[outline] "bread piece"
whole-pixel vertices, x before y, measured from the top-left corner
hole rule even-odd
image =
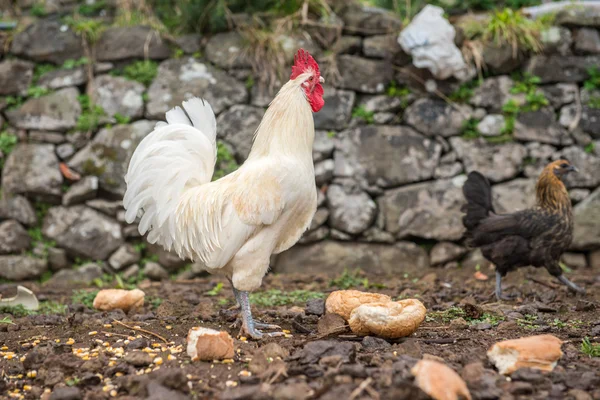
[[[326,301],[326,309],[327,313],[334,313],[340,315],[347,321],[349,320],[351,312],[357,307],[363,304],[379,302],[390,302],[392,301],[391,297],[383,294],[362,292],[355,290],[341,290],[332,292],[328,297]]]
[[[233,340],[227,332],[200,327],[194,327],[189,330],[187,338],[187,354],[191,357],[192,361],[208,361],[226,359],[230,359],[234,357],[234,347]]]
[[[496,367],[500,373],[505,375],[510,374],[521,368],[529,368],[538,369],[544,371],[552,371],[563,354],[561,350],[562,341],[558,338],[552,335],[539,335],[529,337],[499,342],[495,344],[488,350],[487,355],[490,360]]]
[[[419,300],[413,299],[406,299],[395,302],[382,302],[365,304],[361,305],[353,310],[350,317],[349,322],[350,327],[353,333],[363,336],[372,335],[390,339],[408,336],[415,332],[425,318],[426,314],[426,308]]]
[[[439,362],[430,360],[421,360],[411,369],[411,373],[415,376],[415,383],[420,389],[436,400],[471,400],[471,395],[465,383],[459,375],[451,368]]]
[[[144,304],[145,293],[138,289],[131,290],[113,289],[107,289],[103,290],[100,290],[94,299],[93,303],[93,307],[98,310],[105,311],[109,311],[117,309],[120,309],[126,312],[135,308],[142,307]]]

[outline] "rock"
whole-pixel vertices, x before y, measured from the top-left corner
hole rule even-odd
[[[87,176],[72,185],[63,197],[62,202],[62,206],[68,206],[82,203],[88,200],[95,198],[99,185],[97,176]]]
[[[347,8],[344,13],[340,15],[344,22],[344,32],[348,34],[357,34],[366,36],[383,34],[397,32],[401,29],[402,25],[401,21],[392,13],[387,10],[380,8],[372,7],[364,5],[354,5]]]
[[[572,201],[572,202],[576,203],[580,202],[586,198],[592,192],[588,189],[571,189],[569,192],[569,196]]]
[[[95,260],[103,260],[108,258],[123,242],[120,225],[112,219],[96,211],[84,206],[79,205],[71,207],[54,207],[49,210],[43,222],[42,233],[48,238],[56,241],[58,245],[73,255]]]
[[[359,126],[359,127],[343,132],[336,142],[336,149],[334,153],[335,169],[335,177],[348,177],[356,180],[365,188],[370,186],[393,187],[408,183],[430,179],[433,175],[441,154],[441,145],[435,141],[424,137],[408,127],[400,126]]]
[[[38,86],[52,90],[55,90],[67,87],[78,86],[87,83],[87,75],[84,67],[79,67],[72,69],[59,69],[48,72],[42,75],[39,79],[37,83]]]
[[[496,381],[498,377],[494,370],[485,369],[483,363],[479,362],[473,362],[465,365],[461,373],[462,377],[466,382],[474,399],[491,399],[500,398],[503,392],[500,388],[496,386]]]
[[[140,254],[131,244],[127,243],[117,249],[110,257],[108,261],[109,264],[114,270],[119,271],[126,267],[130,265],[138,262],[141,258]]]
[[[153,360],[151,356],[148,353],[140,351],[133,351],[126,354],[124,358],[125,362],[137,368],[145,367],[151,364]]]
[[[323,299],[311,299],[306,302],[305,312],[307,315],[311,315],[322,316],[325,312],[325,300]]]
[[[159,264],[155,262],[147,262],[143,270],[145,276],[152,280],[157,280],[157,281],[169,279],[169,275],[167,271]]]
[[[343,35],[332,45],[330,49],[333,53],[338,54],[357,54],[361,52],[362,46],[362,38],[355,36],[349,36]]]
[[[398,34],[388,34],[386,35],[378,35],[365,38],[362,43],[362,50],[364,55],[371,58],[379,58],[389,60],[393,60],[397,55],[403,51],[398,42]]]
[[[26,95],[29,87],[32,81],[34,64],[33,63],[16,59],[11,59],[0,62],[0,95]]]
[[[317,364],[322,358],[332,356],[340,356],[340,361],[344,363],[349,363],[354,361],[356,354],[355,346],[349,342],[340,342],[333,340],[319,340],[317,341],[309,342],[305,344],[303,349],[297,351],[292,357],[292,359],[297,359],[299,363],[304,365]]]
[[[495,74],[505,74],[510,73],[519,68],[524,60],[523,55],[519,54],[515,57],[513,47],[509,43],[505,43],[498,45],[494,43],[484,45],[481,54],[484,65]]]
[[[246,45],[243,37],[236,31],[214,34],[208,41],[206,45],[205,52],[206,58],[212,63],[224,69],[237,68],[250,68],[251,66],[247,51],[245,51]]]
[[[460,134],[464,128],[464,124],[471,116],[472,110],[467,106],[462,107],[462,112],[444,101],[435,99],[423,98],[416,101],[405,110],[404,117],[405,121],[415,129],[429,137],[438,136],[448,137]]]
[[[600,217],[600,188],[594,191],[591,195],[574,207],[574,236],[571,248],[575,250],[584,250],[598,248],[600,245],[600,231],[597,222]]]
[[[576,31],[574,42],[574,47],[575,51],[584,54],[596,54],[600,53],[600,34],[597,29],[586,28],[582,28]]]
[[[84,55],[81,39],[67,26],[62,24],[59,20],[49,19],[43,19],[31,24],[23,31],[15,35],[12,42],[11,51],[14,54],[38,62],[48,62],[60,65],[64,63],[67,59],[79,59]]]
[[[79,388],[75,387],[58,387],[54,389],[49,397],[49,400],[81,400],[83,397]]]
[[[454,261],[462,257],[467,251],[467,249],[463,247],[450,242],[442,242],[435,244],[430,253],[430,259],[431,265],[438,265],[447,263],[451,261]]]
[[[452,178],[458,175],[463,172],[463,165],[459,162],[455,162],[451,163],[442,163],[435,169],[434,174],[434,178],[439,179],[447,179]]]
[[[54,248],[48,248],[47,251],[47,257],[50,269],[53,271],[58,271],[70,267],[70,263],[67,257],[67,253],[64,249]]]
[[[564,253],[560,259],[568,266],[575,269],[582,269],[587,267],[587,262],[586,255],[581,253]]]
[[[536,203],[536,192],[535,194],[536,179],[528,179],[519,178],[493,186],[492,191],[492,199],[494,208],[496,212],[501,214],[514,212],[534,207]]]
[[[327,194],[327,201],[328,207],[331,212],[329,219],[329,225],[334,228],[353,235],[363,232],[373,224],[377,213],[377,207],[375,203],[368,194],[355,185],[349,183],[344,185],[334,184],[328,187]]]
[[[33,130],[29,132],[29,136],[30,142],[55,144],[57,145],[65,142],[65,134],[57,132],[53,132],[39,131]]]
[[[11,195],[7,193],[0,193],[0,219],[13,219],[28,227],[33,226],[37,224],[37,219],[35,211],[29,201],[25,197],[18,195]]]
[[[352,113],[352,109],[355,101],[355,93],[351,91],[337,90],[329,86],[326,86],[323,98],[326,103],[320,112],[314,114],[315,129],[332,130],[341,130],[346,128],[350,119]]]
[[[12,281],[22,281],[35,279],[41,276],[47,269],[47,264],[46,260],[26,256],[16,255],[8,255],[4,256],[0,256],[0,278]]]
[[[600,11],[595,7],[586,7],[586,5],[582,5],[578,7],[566,7],[557,12],[555,18],[555,24],[560,25],[582,27],[593,27],[595,28],[600,26]]]
[[[68,160],[76,151],[75,147],[70,143],[64,143],[57,146],[56,145],[55,151],[58,157],[62,160]]]
[[[26,230],[16,221],[11,220],[0,223],[0,254],[20,253],[26,249],[29,248],[31,240]]]
[[[378,200],[379,207],[382,211],[385,222],[385,229],[399,238],[414,236],[425,239],[448,240],[457,240],[461,238],[465,230],[462,224],[463,213],[459,210],[464,203],[462,188],[464,178],[456,178],[451,180],[441,180],[415,184],[387,191]]]
[[[568,128],[573,124],[577,116],[577,107],[574,103],[570,105],[567,105],[561,108],[558,121],[561,126]],[[581,125],[582,119],[580,118],[577,125]],[[583,106],[582,109],[585,107],[587,106]],[[583,115],[583,110],[582,113]]]
[[[240,164],[245,161],[249,154],[252,146],[253,138],[254,134],[262,119],[265,110],[258,107],[243,105],[235,105],[217,117],[218,137],[225,140],[234,147],[236,158]]]
[[[122,275],[123,279],[127,280],[132,279],[138,276],[138,275],[141,270],[138,264],[134,264],[125,269],[125,270]]]
[[[313,161],[316,162],[331,158],[333,153],[335,144],[333,139],[327,131],[316,130],[315,133],[315,139],[313,145]]]
[[[147,92],[149,100],[146,106],[146,117],[163,120],[165,112],[176,106],[180,106],[182,102],[193,96],[200,96],[206,99],[211,105],[216,114],[235,104],[247,103],[248,94],[244,84],[208,64],[202,63],[190,57],[178,59],[170,59],[160,64],[157,76]]]
[[[473,94],[469,101],[472,106],[485,108],[494,113],[500,113],[504,104],[510,99],[514,97],[511,93],[511,90],[514,84],[513,80],[507,76],[499,76],[490,78],[484,80],[483,83],[473,90]]]
[[[565,181],[567,188],[577,187],[594,188],[600,185],[600,175],[596,172],[600,170],[600,157],[588,153],[578,146],[569,146],[571,147],[563,148],[560,152],[560,156],[567,159],[578,168],[578,172],[574,174],[569,174],[565,179]]]
[[[500,135],[505,125],[505,119],[503,115],[499,114],[489,114],[484,117],[477,125],[477,129],[481,134],[482,136],[491,137]]]
[[[418,68],[427,68],[436,79],[442,80],[454,77],[459,80],[465,81],[475,76],[475,69],[467,64],[463,58],[461,51],[454,43],[456,32],[454,27],[444,17],[444,9],[433,5],[426,5],[401,32],[398,38],[398,42],[404,51],[412,56],[413,65]]]
[[[82,149],[69,160],[68,166],[85,175],[93,175],[98,177],[100,188],[115,195],[123,196],[126,188],[124,177],[131,157],[135,149],[142,139],[154,129],[155,122],[144,120],[140,120],[128,125],[117,125],[110,128],[104,128]]]
[[[321,186],[325,184],[330,182],[333,178],[334,174],[335,164],[333,160],[328,159],[315,164],[314,168],[315,174],[315,178],[317,186]]]
[[[516,176],[519,172],[524,159],[527,154],[527,150],[523,145],[515,143],[508,143],[497,145],[487,143],[484,139],[468,140],[458,137],[454,137],[450,139],[451,145],[462,160],[467,172],[478,171],[488,178],[491,182],[499,182]]]
[[[4,193],[19,194],[55,202],[59,200],[62,194],[62,189],[63,177],[59,170],[59,163],[55,153],[53,145],[45,144],[18,144],[8,157],[2,171],[2,189]]]
[[[94,92],[93,99],[95,104],[101,106],[107,116],[112,117],[116,114],[134,119],[142,117],[144,109],[144,103],[142,96],[145,90],[145,86],[138,82],[132,81],[122,77],[107,75],[100,75],[94,79]]]
[[[388,232],[382,230],[376,227],[371,227],[362,233],[362,237],[361,235],[357,240],[369,243],[381,243],[394,244],[395,240],[394,236]]]
[[[600,139],[600,109],[594,108],[585,105],[582,107],[581,118],[579,125],[583,131],[589,134],[595,139]],[[562,117],[562,109],[561,111],[561,119]]]
[[[316,242],[324,239],[330,236],[330,229],[324,225],[313,230],[305,232],[299,241],[302,244],[306,244]]]
[[[199,52],[201,49],[201,44],[202,36],[198,34],[186,34],[175,38],[175,43],[183,50],[185,54],[193,54]]]
[[[279,89],[283,84],[278,78],[272,83],[264,83],[260,81],[253,84],[250,90],[251,94],[251,105],[264,108],[268,107],[271,101],[273,100]],[[313,114],[314,117],[319,114]]]
[[[381,350],[386,349],[391,347],[391,344],[389,343],[384,339],[376,337],[369,336],[365,336],[367,337],[364,337],[361,343],[364,349],[371,350]]]
[[[135,58],[140,59],[148,58],[154,60],[160,60],[168,58],[171,54],[171,50],[166,41],[161,38],[159,33],[151,28],[146,26],[127,26],[123,27],[113,27],[106,29],[96,44],[96,59],[99,61],[115,61],[126,60]]]
[[[87,206],[103,213],[107,215],[112,217],[116,217],[118,212],[123,210],[122,200],[116,201],[111,201],[103,199],[93,199],[95,200],[90,200],[86,202]]]
[[[170,272],[174,272],[188,264],[189,260],[184,260],[180,258],[175,252],[166,251],[163,247],[159,245],[154,244],[148,246],[146,250],[147,254],[157,257],[158,263]]]
[[[571,49],[573,38],[570,30],[566,28],[557,26],[551,26],[540,31],[540,41],[544,49],[544,54],[554,54],[558,53],[562,56],[567,56],[572,54]]]
[[[600,57],[596,56],[580,56],[538,55],[530,58],[526,68],[526,72],[539,77],[542,83],[569,82],[582,82],[588,78],[587,69],[597,66],[600,62]]]
[[[559,125],[556,119],[553,108],[544,108],[537,111],[520,112],[515,122],[513,135],[515,139],[526,141],[533,141],[557,145],[564,144],[567,139],[570,139],[567,131]]]
[[[561,83],[554,85],[548,85],[541,87],[541,89],[544,95],[549,101],[552,106],[556,109],[560,108],[567,104],[573,103],[576,98],[578,90],[579,90],[577,84],[567,83]]]
[[[340,69],[341,77],[336,87],[352,90],[363,93],[369,93],[374,94],[379,93],[383,93],[387,85],[393,78],[394,72],[390,63],[385,61],[370,60],[351,55],[340,55],[337,59],[337,65],[345,66]]]
[[[308,245],[295,246],[278,256],[274,270],[278,273],[294,273],[301,269],[305,273],[326,273],[332,276],[340,275],[348,265],[357,265],[363,270],[374,274],[397,273],[403,270],[404,265],[420,269],[429,267],[428,256],[424,250],[413,243],[405,242],[398,242],[393,245],[358,243],[350,243],[327,240],[318,242]]]
[[[328,219],[330,214],[328,209],[325,207],[320,207],[322,208],[318,208],[311,222],[311,224],[309,228],[309,231],[313,231],[321,226],[325,224],[325,223]]]
[[[364,111],[377,113],[380,112],[396,112],[404,108],[409,101],[412,101],[414,96],[410,93],[405,96],[400,97],[396,96],[380,95],[366,96],[362,96],[358,105],[366,110]]]
[[[348,330],[347,323],[341,315],[330,313],[326,313],[318,320],[317,325],[317,332],[322,336],[327,336],[342,333]]]
[[[31,98],[25,102],[22,106],[16,109],[7,111],[6,115],[12,125],[19,129],[57,131],[66,131],[75,127],[78,119],[81,113],[81,107],[77,99],[79,93],[76,88],[66,88],[38,98]]]
[[[92,284],[94,280],[102,278],[104,272],[101,266],[95,263],[87,263],[76,269],[63,269],[54,274],[50,280],[45,284],[51,287],[62,288],[88,286]]]

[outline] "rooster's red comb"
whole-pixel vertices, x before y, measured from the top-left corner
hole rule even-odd
[[[318,77],[320,75],[318,63],[314,59],[308,52],[301,48],[299,49],[294,58],[294,64],[292,67],[292,71],[290,79],[295,79],[296,77],[310,69],[314,71]]]

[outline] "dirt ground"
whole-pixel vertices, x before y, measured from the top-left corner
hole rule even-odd
[[[140,283],[148,299],[145,308],[127,315],[122,312],[97,312],[73,301],[72,289],[52,289],[36,284],[28,285],[41,299],[69,305],[64,314],[31,315],[19,318],[6,314],[15,324],[0,323],[0,391],[2,398],[51,399],[233,399],[423,399],[428,397],[413,384],[410,369],[418,359],[425,357],[441,358],[465,379],[474,399],[600,399],[600,358],[588,356],[581,351],[582,340],[587,336],[593,344],[600,339],[600,273],[589,269],[575,271],[568,275],[588,290],[587,296],[570,294],[543,270],[527,269],[513,273],[506,279],[505,292],[518,295],[516,301],[497,303],[493,295],[493,271],[481,271],[491,278],[486,281],[475,280],[471,269],[431,269],[424,271],[403,271],[402,276],[355,276],[337,282],[337,286],[352,286],[404,298],[420,298],[428,309],[428,318],[412,337],[394,341],[354,337],[349,331],[334,335],[326,334],[340,325],[339,319],[322,316],[323,302],[318,299],[292,304],[304,296],[317,297],[337,289],[330,277],[268,275],[262,289],[268,293],[255,308],[255,318],[278,324],[291,333],[285,337],[268,339],[260,342],[238,339],[238,329],[231,326],[237,312],[226,309],[234,304],[228,283],[218,275],[184,282]],[[565,341],[562,358],[552,374],[524,369],[507,378],[498,374],[486,358],[486,351],[495,341],[533,335],[550,332]],[[224,362],[191,362],[186,353],[185,337],[194,325],[226,330],[234,336],[237,354],[234,359]],[[0,292],[6,296],[14,292],[14,285],[0,285]],[[114,321],[145,330],[130,329]]]

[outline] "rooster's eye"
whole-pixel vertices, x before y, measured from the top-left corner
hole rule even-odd
[[[567,168],[568,166],[568,164],[566,163],[564,163],[559,167],[563,168]]]
[[[313,81],[313,76],[312,76],[308,79],[311,81]]]

